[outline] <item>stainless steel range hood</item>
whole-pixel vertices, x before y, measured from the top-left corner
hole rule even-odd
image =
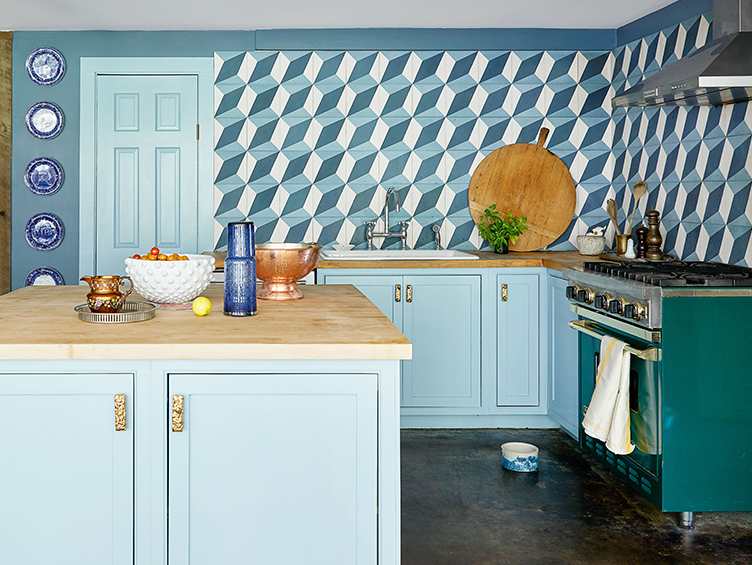
[[[637,106],[666,106],[715,105],[752,100],[752,0],[713,0],[713,41],[642,81],[624,93],[612,99],[612,107]]]

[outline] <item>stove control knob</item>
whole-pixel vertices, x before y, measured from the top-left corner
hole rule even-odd
[[[580,288],[578,285],[574,284],[566,287],[566,295],[567,299],[572,300],[576,300],[577,296],[577,293]]]
[[[638,303],[634,302],[624,306],[623,316],[626,318],[632,319],[636,321],[639,321],[645,317],[645,307]]]
[[[596,295],[594,301],[594,305],[597,309],[606,310],[606,312],[609,308],[609,304],[612,298],[609,294],[605,293],[601,295]]]
[[[608,309],[610,313],[617,314],[622,314],[624,310],[624,304],[625,306],[624,300],[618,298],[609,301],[609,305]]]
[[[582,303],[593,304],[594,294],[592,290],[588,288],[584,288],[577,291],[577,301]]]

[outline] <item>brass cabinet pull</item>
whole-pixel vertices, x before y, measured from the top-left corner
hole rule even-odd
[[[172,400],[172,432],[183,432],[183,395],[173,395]]]
[[[506,284],[502,284],[501,291],[501,298],[504,303],[508,300],[508,285]]]
[[[413,302],[412,301],[412,285],[407,285],[406,294],[406,301],[409,303]]]
[[[401,285],[396,283],[395,288],[395,302],[401,302]]]
[[[125,394],[114,394],[115,420],[115,431],[126,431],[126,405]]]

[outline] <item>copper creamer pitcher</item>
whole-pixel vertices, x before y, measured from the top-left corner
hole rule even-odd
[[[104,275],[100,276],[84,276],[79,280],[86,281],[89,285],[91,290],[87,295],[87,303],[91,311],[97,313],[117,313],[122,309],[125,299],[133,291],[133,283],[129,276]],[[129,280],[130,286],[124,294],[120,290],[121,283],[126,280]]]

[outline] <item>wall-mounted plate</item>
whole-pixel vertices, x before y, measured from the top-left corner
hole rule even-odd
[[[24,286],[41,285],[64,285],[64,281],[60,273],[55,269],[48,267],[40,267],[31,271],[27,277]]]
[[[64,116],[62,111],[59,106],[51,102],[38,102],[29,109],[26,115],[26,126],[28,130],[34,137],[45,140],[54,138],[62,131],[64,123]]]
[[[45,196],[54,194],[61,188],[64,178],[63,168],[56,160],[46,157],[40,157],[32,160],[25,169],[24,180],[26,185],[31,192],[35,194]]]
[[[44,86],[51,86],[58,83],[63,78],[66,68],[65,61],[61,53],[54,48],[46,47],[40,47],[29,54],[26,61],[26,72],[30,79],[36,84]]]
[[[64,235],[64,227],[60,218],[53,214],[49,213],[40,213],[35,215],[27,222],[25,231],[27,241],[32,248],[43,251],[48,251],[56,248],[62,242]]]

